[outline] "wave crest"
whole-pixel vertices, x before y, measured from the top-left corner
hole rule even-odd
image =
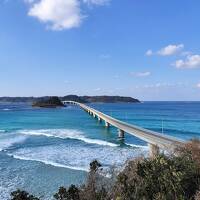
[[[85,137],[83,132],[77,130],[63,129],[41,129],[39,130],[24,130],[20,131],[20,133],[25,135],[40,136],[53,137],[63,139],[71,139],[80,140],[86,143],[93,144],[101,145],[106,146],[116,147],[120,145],[116,144],[102,140],[89,138]]]
[[[148,149],[150,147],[147,146],[139,145],[127,143],[125,143],[126,145],[132,147],[137,148]]]
[[[1,110],[5,111],[10,111],[12,109],[7,108],[5,108]]]
[[[8,138],[2,139],[0,141],[0,151],[2,151],[8,149],[8,148],[13,146],[14,144],[21,143],[25,141],[27,137],[23,136],[13,136],[12,138]]]
[[[34,161],[43,163],[47,165],[50,165],[55,167],[66,168],[80,171],[84,171],[89,172],[89,168],[78,167],[66,165],[57,163],[58,162],[54,162],[46,160],[30,158],[25,157],[16,155],[8,154],[6,154],[16,159],[21,160],[30,161]]]
[[[80,170],[87,171],[89,170],[89,163],[96,159],[102,164],[104,168],[108,168],[111,166],[121,167],[126,161],[147,152],[143,149],[135,148],[115,148],[108,146],[96,146],[91,148],[89,145],[81,145],[76,143],[70,144],[63,143],[58,145],[58,144],[46,146],[29,147],[25,147],[20,149],[16,149],[13,151],[7,152],[8,155],[13,157],[13,158],[30,161],[35,161],[50,165],[57,167],[68,168],[76,170]]]

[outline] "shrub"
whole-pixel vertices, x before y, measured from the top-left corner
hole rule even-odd
[[[96,172],[102,165],[96,160],[95,160],[91,162],[90,165],[90,173]]]
[[[67,189],[63,187],[60,187],[58,193],[57,192],[54,196],[55,199],[60,200],[105,200],[107,193],[105,189],[100,182],[98,188],[98,181],[99,177],[98,172],[101,166],[101,164],[96,160],[94,160],[94,161],[90,163],[90,171],[88,175],[88,179],[85,185],[79,188],[75,187],[77,186],[72,185]]]
[[[82,191],[82,196],[81,194],[83,200],[105,200],[107,195],[107,192],[105,188],[104,187],[103,182],[101,178],[101,175],[99,175],[99,171],[101,170],[101,166],[103,166],[96,160],[95,160],[90,163],[90,171],[88,175],[88,179],[87,180],[86,185],[83,186]]]
[[[114,188],[113,195],[114,198],[119,197],[123,200],[154,199],[173,200],[189,199],[193,198],[198,188],[200,179],[200,174],[198,168],[198,166],[192,158],[191,154],[186,153],[179,156],[173,156],[157,155],[154,159],[146,158],[135,161],[131,161],[127,166],[124,171],[119,174],[117,181]]]
[[[32,195],[31,195],[25,191],[22,191],[18,189],[18,190],[12,192],[11,195],[11,200],[39,200],[39,198],[35,197]]]
[[[179,153],[187,153],[191,155],[193,160],[200,166],[200,140],[198,139],[192,139],[192,140],[187,143],[186,143],[185,147],[180,149]]]
[[[58,193],[57,192],[54,196],[55,199],[60,200],[80,200],[79,194],[79,190],[75,185],[71,185],[68,189],[68,191],[66,188],[62,187],[60,187]]]

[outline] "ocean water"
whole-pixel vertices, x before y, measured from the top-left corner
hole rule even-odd
[[[112,127],[108,129],[103,126],[103,123],[100,123],[78,107],[70,105],[64,108],[50,109],[45,109],[33,108],[28,104],[18,104],[0,103],[0,200],[4,200],[9,199],[9,193],[18,188],[26,190],[45,199],[49,199],[58,190],[59,186],[67,186],[71,184],[81,184],[85,181],[89,167],[89,163],[96,158],[101,162],[105,170],[105,174],[108,173],[110,167],[114,166],[119,169],[127,160],[142,154],[146,155],[148,151],[147,143],[126,133],[124,142],[119,141],[117,137],[117,130]],[[116,118],[142,127],[180,138],[184,140],[188,140],[195,137],[200,138],[200,102],[145,102],[140,104],[123,103],[117,104],[90,104],[90,106]]]

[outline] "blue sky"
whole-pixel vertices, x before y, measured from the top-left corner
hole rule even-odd
[[[167,1],[157,0],[77,0],[0,0],[0,96],[32,96],[76,94],[81,95],[122,95],[135,97],[144,100],[200,100],[200,95],[200,11],[200,0],[171,0]]]

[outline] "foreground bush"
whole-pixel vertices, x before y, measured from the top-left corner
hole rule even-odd
[[[116,183],[112,192],[113,199],[128,200],[150,199],[169,200],[184,200],[195,199],[195,193],[197,198],[199,198],[200,194],[196,194],[196,193],[199,188],[200,184],[200,140],[193,140],[182,147],[177,149],[174,155],[169,156],[163,155],[159,155],[152,159],[151,158],[134,160],[129,162],[125,169],[118,175]]]
[[[180,149],[179,152],[179,153],[183,152],[181,153],[187,153],[191,155],[193,160],[200,166],[200,140],[196,139],[193,139],[187,143],[184,148]]]
[[[55,199],[60,200],[80,200],[80,198],[79,193],[80,193],[78,188],[74,185],[71,185],[68,190],[66,188],[62,187],[60,187],[58,193],[57,192],[54,196]]]
[[[113,183],[107,178],[101,176],[99,172],[101,171],[101,166],[99,162],[95,160],[90,165],[90,170],[87,181],[84,186],[78,187],[72,185],[67,189],[62,186],[54,196],[55,199],[60,200],[200,200],[200,192],[198,192],[200,185],[200,142],[197,140],[193,140],[183,147],[178,149],[172,156],[161,154],[153,158],[142,158],[129,161],[124,170],[116,176],[116,181]],[[34,199],[23,198],[25,199],[16,198],[15,200],[36,200]]]
[[[122,200],[137,199],[135,200],[144,199],[161,199],[172,200],[192,199],[199,187],[200,179],[200,175],[197,164],[192,160],[191,155],[185,154],[184,156],[178,157],[168,157],[164,155],[160,155],[152,159],[144,159],[137,161],[131,161],[128,165],[123,172],[120,173],[117,179],[113,193],[114,200],[118,197]]]
[[[33,195],[28,194],[26,191],[17,190],[11,193],[11,200],[40,200],[38,198],[33,196]]]

